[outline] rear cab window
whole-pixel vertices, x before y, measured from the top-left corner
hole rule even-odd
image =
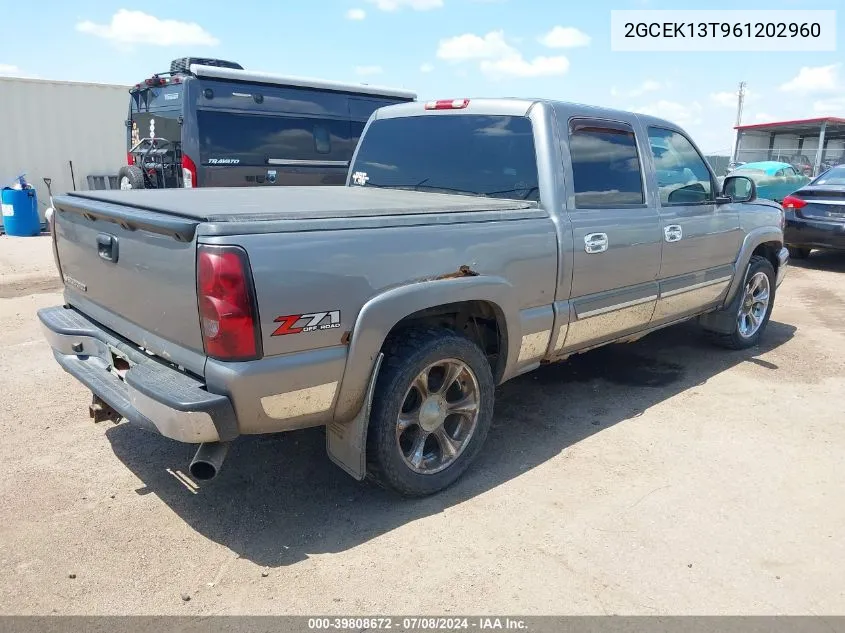
[[[351,185],[439,192],[488,197],[539,201],[537,160],[532,125],[528,118],[523,116],[460,114],[444,114],[378,119],[373,121],[362,139],[351,173]]]

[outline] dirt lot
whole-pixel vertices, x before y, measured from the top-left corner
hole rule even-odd
[[[187,469],[191,448],[122,425],[94,424],[87,417],[88,392],[57,367],[35,324],[36,309],[60,302],[47,239],[0,239],[0,315],[5,333],[0,344],[0,435],[0,498],[4,499],[0,535],[0,614],[39,614],[384,614],[446,613],[579,614],[844,614],[845,436],[841,400],[845,393],[845,257],[815,254],[807,264],[793,266],[779,294],[764,345],[748,352],[728,352],[710,347],[693,326],[679,326],[633,344],[597,351],[518,379],[500,388],[493,430],[479,462],[458,485],[436,497],[410,502],[351,479],[327,460],[320,430],[237,441],[218,480],[191,490],[175,473]]]

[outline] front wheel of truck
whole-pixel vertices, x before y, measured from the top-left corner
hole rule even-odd
[[[733,319],[733,327],[729,333],[714,334],[714,341],[721,346],[730,349],[741,350],[757,345],[768,324],[774,304],[776,285],[776,273],[771,263],[764,256],[753,256],[748,267],[744,287],[739,289],[736,297],[726,311]]]
[[[385,357],[377,381],[367,439],[368,474],[380,484],[407,496],[425,496],[441,491],[456,481],[475,459],[486,439],[492,420],[495,385],[488,360],[480,348],[471,341],[446,328],[411,328],[391,336],[384,349]]]

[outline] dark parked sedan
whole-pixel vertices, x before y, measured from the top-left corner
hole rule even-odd
[[[845,165],[839,165],[824,172],[806,185],[784,198],[782,204],[785,211],[786,223],[784,235],[791,257],[797,259],[806,258],[814,248],[838,250],[845,250]]]

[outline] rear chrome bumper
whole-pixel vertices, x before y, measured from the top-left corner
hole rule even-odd
[[[72,308],[59,306],[39,310],[38,315],[45,336],[52,348],[55,358],[64,369],[131,423],[175,440],[188,443],[228,441],[238,436],[236,417],[230,400],[225,396],[209,393],[203,382],[133,347]],[[125,358],[131,367],[121,377],[114,369],[115,358]]]
[[[787,248],[783,246],[778,253],[779,264],[777,272],[776,287],[779,287],[786,275],[789,261],[789,252]]]

